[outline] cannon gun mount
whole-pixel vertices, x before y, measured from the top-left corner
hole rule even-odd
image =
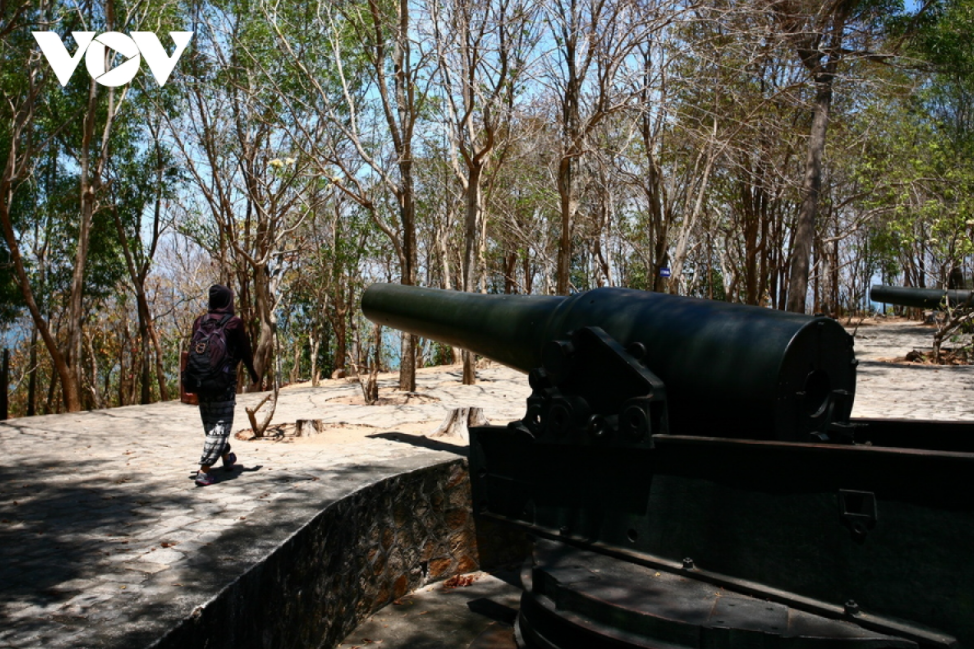
[[[471,429],[470,466],[475,514],[527,531],[536,539],[535,552],[523,571],[524,590],[516,628],[520,646],[546,649],[812,647],[974,647],[974,563],[968,559],[974,532],[974,505],[967,492],[974,465],[974,426],[959,423],[852,419],[856,366],[851,337],[834,321],[744,306],[621,289],[600,289],[567,297],[490,296],[377,284],[365,291],[361,307],[370,320],[470,350],[528,373],[532,392],[521,421]]]

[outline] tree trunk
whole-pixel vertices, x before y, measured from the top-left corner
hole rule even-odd
[[[476,253],[479,231],[478,224],[481,208],[481,193],[480,188],[481,176],[483,168],[480,164],[473,163],[469,165],[466,189],[466,210],[464,224],[463,288],[466,293],[475,291],[477,275]],[[462,380],[462,385],[472,385],[476,383],[476,376],[475,355],[465,349],[462,354],[463,367]]]
[[[815,224],[820,202],[822,175],[822,162],[825,146],[832,96],[832,79],[830,75],[822,75],[818,82],[804,175],[802,192],[803,196],[793,243],[786,311],[804,314],[808,288],[810,264],[810,257],[815,237]]]
[[[160,400],[165,401],[169,401],[169,394],[163,359],[163,352],[155,326],[151,314],[147,321],[147,329],[155,354],[155,367],[160,393]],[[148,308],[146,303],[146,310]]]
[[[346,368],[347,345],[347,321],[345,317],[345,311],[340,311],[339,316],[336,320],[334,327],[336,349],[335,358],[335,370],[342,370]]]
[[[273,371],[274,367],[276,327],[276,317],[274,313],[272,291],[268,281],[268,274],[266,266],[261,265],[254,267],[254,306],[258,320],[259,336],[254,352],[254,363],[257,374],[262,377],[273,377],[275,382],[279,379]]]
[[[137,296],[138,309],[137,307],[139,339],[141,356],[140,361],[140,403],[144,405],[152,402],[151,383],[151,371],[152,361],[151,344],[149,339],[148,318],[148,314],[143,310],[143,306]]]
[[[141,320],[139,326],[139,336],[141,349],[140,368],[140,403],[144,405],[152,402],[151,383],[151,353],[147,330],[144,329]]]
[[[278,385],[275,380],[273,390],[262,399],[255,408],[244,407],[251,426],[251,430],[256,438],[262,438],[272,420],[276,410],[278,391]],[[269,409],[264,413],[264,419],[260,422],[257,421],[257,414],[264,405],[270,401]]]
[[[689,241],[695,225],[703,210],[703,206],[709,183],[710,174],[718,152],[708,152],[705,167],[694,204],[693,210],[685,220],[678,235],[676,248],[671,258],[671,279],[670,292],[674,294],[680,294],[680,286],[684,284],[683,276],[683,266],[689,251]],[[716,134],[717,125],[715,119],[714,126],[714,133]]]
[[[149,306],[145,288],[146,280],[160,235],[160,227],[164,170],[159,147],[157,134],[153,128],[153,133],[156,140],[156,155],[159,162],[156,172],[156,192],[152,228],[152,237],[146,257],[139,260],[138,268],[130,244],[130,239],[117,209],[113,209],[113,217],[121,246],[123,250],[127,268],[136,298],[139,329],[142,349],[141,370],[141,404],[151,403],[151,376],[153,363],[159,388],[160,400],[165,401],[169,399],[162,349]],[[136,229],[136,235],[141,246],[141,227]]]
[[[90,386],[91,399],[92,409],[100,409],[104,407],[103,398],[99,391],[99,384],[98,357],[94,349],[93,338],[90,332],[85,332],[85,344],[88,352],[91,369]],[[125,371],[124,362],[121,363],[122,376],[125,377]],[[120,350],[120,355],[124,357],[124,347]],[[119,405],[127,405],[123,400]]]
[[[447,290],[453,288],[453,284],[451,270],[451,265],[448,242],[451,229],[452,220],[447,212],[446,218],[446,222],[443,226],[436,229],[435,236],[435,247],[440,258],[440,288]]]
[[[509,295],[517,292],[516,273],[518,260],[516,250],[508,250],[504,255],[504,293]]]
[[[311,364],[311,379],[313,387],[318,387],[320,384],[320,379],[317,360],[320,343],[320,339],[316,332],[313,331],[309,337]]]
[[[329,300],[332,306],[330,310],[325,307],[325,313],[334,333],[336,345],[336,351],[334,356],[333,371],[346,370],[348,323],[346,316],[348,312],[348,305],[355,301],[354,289],[344,278],[338,266],[333,266],[333,276],[332,281],[335,289]],[[322,342],[328,349],[328,340],[326,335],[324,341],[319,337],[318,341],[319,349]],[[337,248],[338,242],[336,238],[335,244]]]
[[[755,305],[759,302],[758,251],[758,234],[760,226],[760,197],[761,189],[758,185],[745,181],[741,181],[741,207],[743,214],[744,255],[745,289],[745,304]]]
[[[310,437],[318,435],[324,432],[325,428],[322,419],[297,419],[295,425],[294,437]]]
[[[401,277],[401,285],[416,285],[417,243],[415,220],[415,208],[411,170],[411,164],[400,164],[403,174],[400,212],[403,231],[403,247],[405,262]],[[417,337],[409,333],[402,333],[401,360],[399,379],[399,390],[411,392],[416,390]]]
[[[397,37],[394,57],[396,70],[395,80],[396,102],[400,117],[399,125],[401,130],[398,147],[400,179],[400,214],[403,231],[403,248],[405,263],[402,273],[402,285],[415,285],[418,261],[414,187],[412,172],[412,148],[413,126],[418,115],[414,101],[414,87],[407,70],[415,63],[411,60],[409,0],[399,0]],[[416,390],[417,338],[407,332],[402,338],[402,350],[399,383],[399,390],[411,392]]]
[[[80,149],[80,219],[76,253],[72,277],[67,320],[67,350],[66,359],[71,375],[68,382],[63,384],[65,404],[68,410],[72,412],[72,404],[77,404],[76,409],[80,409],[80,396],[84,316],[83,309],[84,282],[91,231],[96,205],[96,194],[101,188],[101,180],[108,149],[108,140],[116,107],[114,103],[115,93],[114,88],[109,88],[105,119],[97,160],[93,161],[91,147],[95,134],[95,127],[98,114],[98,86],[93,78],[89,85],[89,95],[87,108],[83,124],[82,141]],[[111,25],[111,11],[107,25]]]
[[[36,415],[36,410],[37,368],[37,344],[38,330],[35,324],[31,330],[30,352],[29,359],[29,369],[28,390],[26,412],[26,416],[30,417]]]
[[[56,406],[56,399],[55,397],[61,374],[56,367],[52,367],[51,377],[49,383],[49,387],[45,405],[45,414],[59,413],[61,409]]]
[[[560,199],[561,227],[557,259],[556,282],[556,294],[561,295],[569,295],[571,282],[570,280],[572,251],[572,240],[571,235],[576,206],[573,183],[573,158],[567,155],[560,161],[557,183]]]
[[[760,215],[761,225],[760,237],[761,241],[760,249],[759,284],[762,292],[758,300],[758,305],[767,307],[769,299],[773,299],[774,289],[769,277],[770,258],[771,254],[769,241],[772,224],[773,213],[770,207],[771,196],[766,191],[762,190],[763,196]]]
[[[659,271],[668,263],[668,230],[671,219],[671,207],[669,197],[663,182],[663,174],[654,151],[657,146],[657,137],[654,133],[652,115],[648,109],[640,118],[640,134],[646,157],[647,177],[643,186],[649,211],[650,224],[649,233],[650,239],[648,248],[652,251],[652,264],[646,285],[656,292],[666,292],[666,280]],[[653,72],[653,61],[647,50],[644,54],[644,65],[646,84],[641,97],[643,104],[648,108],[653,100],[653,95],[650,89]]]
[[[293,360],[289,378],[289,382],[293,384],[297,383],[300,379],[301,352],[302,348],[301,340],[299,336],[296,336],[293,344]]]
[[[9,383],[9,350],[4,348],[2,354],[2,366],[0,366],[0,420],[4,420],[8,419],[9,411],[8,407]]]

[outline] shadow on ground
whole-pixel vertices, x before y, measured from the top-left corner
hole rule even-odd
[[[398,432],[387,432],[368,435],[368,438],[386,439],[411,445],[417,447],[438,451],[442,451],[449,452],[464,457],[468,457],[468,447],[463,445],[453,444],[421,435],[417,435]]]
[[[83,476],[110,473],[103,468],[109,461],[47,461],[0,467],[0,545],[4,550],[4,560],[0,565],[0,603],[20,601],[43,605],[69,600],[81,592],[70,583],[75,579],[92,577],[103,573],[113,554],[130,552],[136,536],[156,517],[151,506],[161,501],[150,493],[139,493],[123,486],[129,479],[121,476],[116,481],[87,479]],[[172,493],[166,493],[166,506],[189,504],[185,498],[174,503]]]

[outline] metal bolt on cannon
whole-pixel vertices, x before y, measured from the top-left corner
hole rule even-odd
[[[967,560],[974,535],[974,510],[966,479],[974,467],[974,426],[957,423],[851,419],[857,373],[852,338],[836,321],[747,306],[626,289],[601,288],[567,297],[473,294],[382,284],[367,288],[361,306],[371,321],[475,352],[526,373],[532,390],[521,421],[471,429],[471,478],[476,514],[534,534],[535,553],[521,576],[525,587],[515,630],[520,646],[547,649],[630,647],[974,647],[974,562]]]

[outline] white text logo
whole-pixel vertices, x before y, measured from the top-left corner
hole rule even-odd
[[[158,37],[153,32],[132,32],[130,36],[119,32],[106,32],[96,36],[96,32],[71,32],[78,47],[73,56],[69,54],[60,36],[54,32],[31,32],[62,86],[66,86],[84,54],[87,71],[100,86],[118,87],[131,81],[140,69],[140,56],[144,58],[159,85],[164,86],[194,32],[168,32],[176,46],[173,56],[168,56]],[[123,61],[106,70],[106,53],[109,49],[115,51]]]

